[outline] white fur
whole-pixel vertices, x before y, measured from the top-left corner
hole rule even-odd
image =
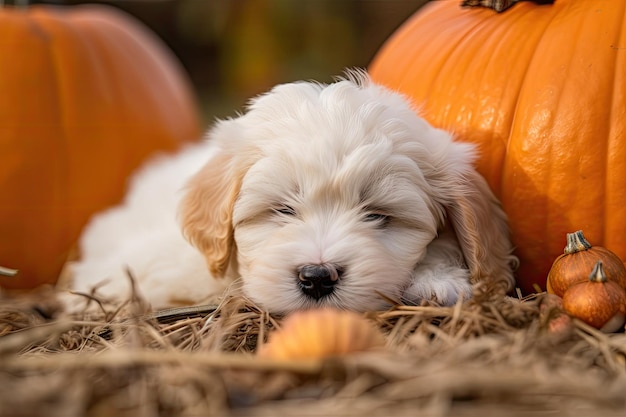
[[[129,185],[129,192],[122,204],[94,216],[83,232],[80,242],[81,261],[71,264],[72,290],[89,293],[93,287],[98,286],[98,295],[108,299],[126,300],[130,295],[129,271],[138,282],[140,291],[156,308],[200,302],[209,295],[221,292],[228,283],[224,280],[213,280],[208,273],[203,257],[183,237],[175,215],[186,180],[203,166],[217,150],[207,142],[203,142],[188,147],[175,156],[160,156],[138,171]]]
[[[104,278],[109,281],[98,290],[105,295],[122,298],[128,295],[126,268],[132,270],[142,294],[157,308],[183,303],[196,303],[241,276],[246,295],[273,313],[325,305],[361,311],[386,308],[389,299],[414,303],[426,298],[447,305],[471,296],[471,281],[490,280],[501,282],[503,290],[511,287],[513,262],[504,214],[483,180],[472,167],[475,156],[472,145],[454,142],[447,132],[433,128],[420,118],[402,96],[370,82],[365,74],[349,73],[348,78],[329,85],[304,82],[281,85],[252,101],[244,115],[217,123],[203,142],[188,148],[176,156],[155,161],[136,175],[124,204],[95,217],[81,239],[82,260],[72,266],[74,289],[86,291]],[[331,264],[344,271],[332,293],[318,300],[304,294],[298,284],[298,267],[309,264]],[[179,216],[185,236],[198,250],[184,240],[174,212],[180,203]],[[386,222],[368,215],[388,215]]]

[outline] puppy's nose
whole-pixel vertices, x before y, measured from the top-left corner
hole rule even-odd
[[[328,264],[307,264],[299,268],[298,273],[300,287],[304,294],[318,300],[327,295],[332,293],[337,282],[343,272],[341,268]]]

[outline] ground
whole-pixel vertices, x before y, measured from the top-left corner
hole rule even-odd
[[[0,411],[0,416],[227,416],[331,416],[335,415],[402,416],[426,415],[431,416],[623,416],[626,411],[626,334],[605,334],[562,314],[548,294],[536,294],[522,300],[478,290],[473,299],[449,308],[434,306],[397,306],[389,310],[364,314],[385,336],[386,347],[337,357],[301,360],[273,360],[257,356],[257,345],[280,326],[284,319],[267,314],[239,295],[226,295],[219,304],[151,313],[138,297],[117,308],[104,304],[88,311],[68,315],[57,301],[57,291],[48,288],[26,295],[4,295],[0,301]]]

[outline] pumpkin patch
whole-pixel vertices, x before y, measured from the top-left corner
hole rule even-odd
[[[62,8],[39,6],[18,9],[0,6],[0,196],[0,266],[20,271],[14,276],[0,276],[0,286],[7,288],[29,288],[45,283],[54,283],[82,228],[91,214],[120,201],[129,175],[148,155],[158,150],[171,151],[200,135],[200,128],[195,102],[190,86],[174,56],[156,37],[135,20],[113,8],[101,6],[86,6]]]
[[[501,14],[485,8],[462,8],[458,0],[432,1],[417,12],[385,43],[369,67],[373,79],[411,97],[425,118],[435,125],[453,131],[459,140],[476,143],[480,152],[478,168],[502,203],[510,221],[511,234],[520,262],[518,285],[524,293],[534,292],[537,285],[545,289],[547,274],[555,258],[563,251],[563,235],[572,230],[583,229],[590,241],[614,251],[621,259],[626,258],[626,114],[626,30],[626,3],[612,0],[560,0],[548,5],[520,2]]]

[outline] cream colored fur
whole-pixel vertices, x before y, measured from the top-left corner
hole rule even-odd
[[[129,291],[125,268],[134,272],[140,291],[157,308],[183,303],[195,303],[240,277],[244,294],[269,311],[282,312],[325,305],[360,311],[387,308],[389,299],[413,303],[427,298],[446,305],[471,296],[472,282],[491,280],[500,282],[503,291],[512,288],[514,262],[505,215],[483,178],[474,169],[475,152],[472,145],[453,141],[449,133],[434,128],[417,115],[405,98],[371,82],[363,73],[353,73],[331,85],[304,82],[284,84],[253,100],[244,115],[219,122],[210,130],[205,141],[188,148],[176,156],[155,161],[136,176],[124,204],[94,218],[81,239],[82,260],[73,266],[74,288],[84,292],[101,280],[108,280],[98,291],[112,297],[125,297]],[[343,271],[332,293],[317,300],[303,293],[298,280],[298,269],[309,264],[326,264]]]

